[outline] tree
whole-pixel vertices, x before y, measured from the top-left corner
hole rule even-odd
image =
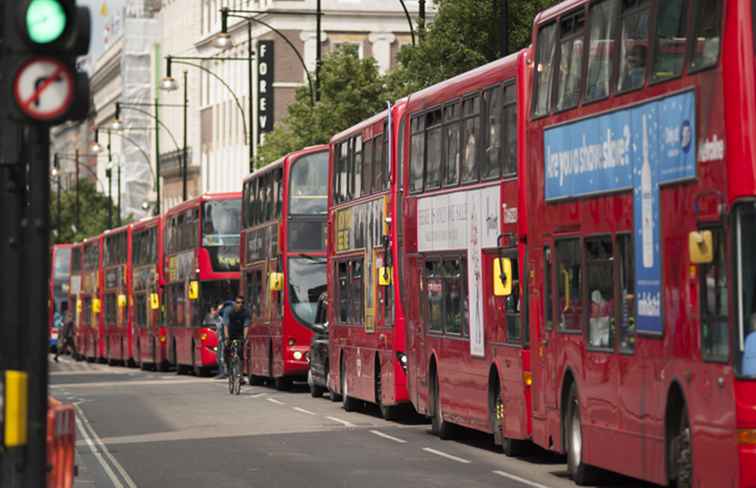
[[[436,0],[437,13],[432,23],[425,30],[417,46],[406,45],[399,51],[397,68],[387,75],[386,83],[392,96],[398,98],[500,58],[500,16],[501,0]],[[516,52],[530,44],[533,20],[536,13],[560,0],[509,0],[509,52]]]
[[[113,221],[117,222],[117,209],[107,196],[97,192],[95,186],[91,181],[83,179],[79,181],[79,227],[75,227],[76,199],[76,193],[74,188],[67,191],[62,191],[60,197],[60,222],[58,222],[56,184],[52,186],[50,214],[51,227],[58,233],[53,233],[55,243],[69,243],[81,241],[85,238],[100,234],[108,228],[108,206],[112,208]],[[131,221],[131,217],[122,220],[124,224]]]
[[[333,135],[380,111],[385,107],[386,91],[375,60],[370,58],[360,60],[356,51],[348,46],[342,46],[324,58],[320,73],[321,99],[312,106],[308,86],[297,89],[295,101],[289,106],[287,117],[270,133],[266,135],[264,144],[260,148],[255,166],[260,167],[277,159],[288,153],[311,145],[327,143]]]

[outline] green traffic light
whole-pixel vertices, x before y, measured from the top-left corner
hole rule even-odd
[[[47,44],[56,41],[64,32],[67,22],[66,12],[58,0],[31,0],[26,11],[26,25],[29,38],[32,42],[40,44]]]

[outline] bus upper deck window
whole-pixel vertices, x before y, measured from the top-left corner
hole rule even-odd
[[[542,27],[538,35],[538,40],[536,66],[536,82],[533,112],[534,116],[541,116],[546,114],[550,111],[551,103],[553,69],[553,65],[555,54],[555,40],[556,24],[552,24],[547,26]]]
[[[687,0],[670,0],[657,3],[656,26],[655,53],[652,74],[652,81],[660,81],[678,76],[682,73],[687,41]]]
[[[623,0],[622,26],[620,50],[620,67],[618,85],[618,91],[622,92],[639,88],[645,84],[648,55],[648,40],[649,10],[650,0]]]
[[[585,90],[585,101],[597,100],[610,96],[610,82],[612,70],[612,62],[616,48],[617,14],[619,7],[619,0],[607,0],[593,5],[590,17],[590,32],[588,69]]]
[[[585,13],[583,9],[564,17],[560,22],[560,51],[557,110],[569,109],[577,105],[579,97],[584,54],[584,41],[583,30],[585,22]]]
[[[722,0],[696,0],[694,3],[694,20],[692,40],[692,54],[690,64],[690,70],[699,70],[708,68],[717,64],[720,55],[721,33],[721,24]]]

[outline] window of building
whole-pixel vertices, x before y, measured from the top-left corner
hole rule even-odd
[[[614,311],[614,260],[613,245],[611,235],[585,239],[586,267],[586,278],[588,295],[585,307],[588,324],[588,346],[593,348],[608,349],[613,347]]]
[[[446,146],[445,155],[445,167],[444,186],[453,186],[459,183],[461,158],[460,145],[461,128],[459,120],[461,111],[461,106],[459,102],[454,102],[444,107],[445,141]]]
[[[478,180],[479,176],[478,155],[478,148],[479,144],[478,140],[480,133],[480,95],[475,95],[463,101],[463,124],[464,132],[463,137],[462,166],[462,170],[461,174],[463,183],[473,182]]]
[[[617,235],[619,286],[620,299],[619,338],[619,347],[621,352],[627,353],[631,353],[635,350],[636,316],[636,308],[634,266],[634,250],[631,235]]]
[[[656,21],[655,54],[651,78],[652,82],[661,81],[680,76],[683,68],[687,44],[687,23],[688,17],[687,12],[688,0],[666,0],[657,4]]]
[[[541,28],[538,34],[537,41],[537,46],[535,82],[536,91],[534,99],[533,113],[535,117],[546,115],[551,108],[553,69],[556,47],[556,24],[554,23]]]
[[[585,101],[593,101],[609,97],[614,55],[616,51],[616,38],[618,26],[618,16],[620,4],[620,0],[606,0],[595,4],[591,7],[587,79],[585,87]]]
[[[579,239],[574,238],[556,241],[557,273],[557,283],[559,315],[559,326],[561,331],[581,331],[581,308],[582,282],[583,278],[582,273],[581,252]]]
[[[426,157],[425,189],[435,189],[441,187],[442,137],[442,110],[438,109],[430,112],[426,115],[426,121],[427,133],[426,138],[427,142]]]
[[[580,10],[561,18],[559,23],[560,29],[560,53],[557,106],[557,110],[563,110],[577,106],[580,94],[580,84],[583,70],[585,10],[581,8]]]
[[[728,308],[728,282],[726,252],[726,243],[722,228],[712,228],[714,258],[711,264],[700,265],[699,274],[701,295],[700,299],[701,331],[701,344],[703,359],[713,361],[728,361],[729,357]]]
[[[690,71],[705,69],[716,65],[720,56],[722,19],[722,0],[694,0],[694,18],[692,42],[692,53],[690,64]]]
[[[645,84],[647,67],[649,41],[649,12],[650,0],[623,0],[623,9],[621,23],[621,43],[620,41],[618,91],[622,92],[640,88]]]

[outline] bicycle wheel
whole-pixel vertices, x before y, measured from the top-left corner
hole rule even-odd
[[[228,378],[229,394],[234,394],[235,390],[235,370],[232,366],[228,372]]]
[[[238,358],[237,357],[234,364],[234,368],[235,372],[234,374],[235,380],[235,394],[239,396],[241,389],[241,379],[240,362]]]

